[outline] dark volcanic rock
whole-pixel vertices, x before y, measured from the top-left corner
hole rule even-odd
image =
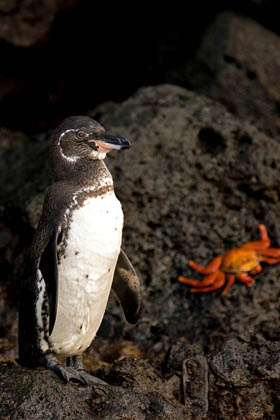
[[[187,84],[192,88],[226,105],[234,114],[251,121],[269,134],[279,134],[280,128],[279,106],[280,102],[280,37],[249,18],[236,15],[229,12],[218,14],[216,19],[205,32],[194,61],[189,63],[190,70],[187,77]]]
[[[236,119],[221,106],[207,99],[175,86],[159,86],[140,90],[137,94],[121,105],[106,105],[98,109],[100,120],[111,132],[121,133],[131,139],[133,146],[127,153],[113,155],[108,160],[114,174],[117,193],[123,204],[125,216],[124,243],[144,281],[146,316],[135,331],[135,337],[140,340],[140,332],[146,343],[158,350],[167,346],[173,338],[183,336],[198,343],[211,341],[223,334],[250,330],[275,331],[279,326],[278,303],[280,288],[278,279],[280,266],[265,268],[263,273],[256,277],[256,284],[250,288],[236,283],[225,298],[220,298],[219,294],[191,295],[188,287],[178,284],[177,277],[180,273],[195,276],[194,272],[186,265],[191,258],[205,264],[217,255],[246,241],[258,238],[257,225],[264,222],[267,226],[275,246],[279,241],[277,220],[280,216],[280,208],[278,199],[280,146],[277,142],[261,133],[249,123]]]
[[[272,420],[278,419],[280,414],[279,403],[280,372],[279,367],[280,361],[279,357],[280,343],[276,342],[267,341],[258,336],[251,337],[247,336],[229,339],[220,349],[209,355],[211,373],[209,378],[210,388],[210,410],[211,414],[209,420],[220,418],[233,418],[237,420],[248,419],[261,419],[268,418]]]
[[[210,367],[215,375],[221,378],[220,385],[226,384],[233,387],[242,387],[254,384],[256,375],[265,380],[280,380],[280,358],[279,354],[280,346],[280,342],[267,341],[259,335],[250,337],[249,334],[228,340],[220,349],[216,349],[210,356]]]
[[[65,384],[57,378],[55,374],[45,370],[32,370],[9,364],[1,364],[0,369],[0,419],[14,420],[22,418],[36,420],[84,419],[120,420],[124,419],[131,420],[156,420],[160,419],[169,420],[182,420],[185,416],[182,409],[169,403],[151,388],[136,392],[130,389],[110,386],[82,387],[72,384]],[[146,376],[147,372],[142,371],[142,378]]]
[[[259,336],[244,335],[228,339],[222,346],[218,346],[211,352],[199,350],[199,355],[192,354],[194,349],[185,344],[185,354],[182,365],[186,365],[187,373],[173,364],[174,354],[182,347],[183,339],[172,347],[166,361],[169,366],[169,373],[165,376],[143,359],[128,358],[117,361],[98,373],[111,384],[107,386],[89,387],[82,387],[71,383],[66,385],[53,373],[41,369],[34,370],[22,368],[13,364],[0,364],[0,417],[7,419],[29,418],[36,419],[70,419],[74,418],[89,419],[136,419],[193,420],[206,419],[211,420],[222,419],[249,420],[266,419],[275,420],[279,418],[280,360],[280,343],[269,341]],[[186,390],[185,397],[185,406],[179,402],[183,399],[181,383]]]
[[[182,339],[172,347],[166,361],[170,372],[180,370],[174,363],[174,355],[178,355],[183,358],[182,362],[191,367],[192,377],[186,375],[182,377],[186,390],[186,406],[190,406],[188,412],[191,419],[196,420],[204,418],[211,420],[221,419],[248,420],[266,419],[274,420],[278,419],[280,414],[279,405],[279,396],[280,374],[279,366],[280,360],[279,354],[280,346],[279,342],[268,341],[259,336],[245,335],[229,339],[221,346],[217,345],[214,351],[209,353],[205,356],[201,350],[197,356],[192,353],[191,345],[185,344],[185,356],[183,352]],[[200,372],[200,377],[192,373]],[[200,367],[193,368],[194,363]]]
[[[17,46],[28,47],[35,44],[43,38],[48,32],[58,11],[64,8],[75,4],[78,0],[71,0],[66,3],[60,0],[44,0],[39,2],[35,0],[26,0],[22,1],[12,0],[0,0],[0,38],[4,39]]]
[[[177,343],[176,350],[172,349],[166,367],[166,375],[172,378],[168,386],[172,401],[182,401],[178,380],[184,361],[186,383],[183,388],[186,405],[194,417],[207,415],[214,419],[218,409],[222,418],[241,418],[240,412],[250,413],[243,418],[258,419],[257,401],[264,406],[262,413],[274,412],[279,402],[272,388],[274,374],[278,377],[278,361],[255,355],[249,361],[246,352],[253,352],[242,343],[237,347],[234,341],[227,341],[236,335],[261,333],[269,344],[257,344],[268,352],[273,343],[277,348],[279,336],[280,265],[265,266],[250,288],[236,282],[225,297],[220,297],[220,292],[192,296],[188,287],[177,282],[178,274],[200,277],[186,265],[191,258],[205,264],[217,255],[246,241],[258,239],[257,225],[263,222],[267,227],[274,246],[279,246],[280,238],[278,223],[280,216],[279,191],[280,144],[247,122],[237,119],[224,108],[211,100],[176,86],[165,85],[142,89],[122,104],[106,103],[90,113],[103,124],[109,133],[122,135],[130,139],[134,147],[122,153],[111,153],[107,161],[115,180],[115,190],[123,205],[125,216],[123,245],[142,278],[144,299],[143,317],[135,328],[125,326],[118,306],[112,296],[99,336],[106,337],[109,348],[111,340],[130,340],[146,354],[157,359],[157,366],[146,383],[151,387],[153,382],[160,383],[158,370],[159,358],[164,356],[171,345]],[[8,164],[1,160],[3,222],[5,243],[11,235],[17,235],[20,241],[16,247],[9,242],[13,257],[6,267],[13,288],[20,277],[25,254],[42,205],[42,193],[51,178],[47,162],[47,147],[49,134],[25,141],[18,139],[6,153],[9,157]],[[123,361],[117,368],[104,374],[118,383],[141,391],[141,375],[137,373],[137,362],[133,362],[136,377],[122,379],[127,369]],[[207,369],[213,373],[215,380],[206,381]],[[156,389],[160,395],[166,395],[161,383]],[[107,355],[107,364],[116,359]],[[230,381],[231,366],[234,366],[234,375]],[[239,386],[248,392],[235,391]],[[252,384],[258,374],[261,379]]]
[[[176,282],[178,274],[196,275],[187,267],[188,259],[194,259],[206,264],[214,256],[234,246],[258,237],[257,226],[261,222],[267,225],[274,246],[280,238],[277,223],[280,213],[280,206],[278,201],[280,146],[277,142],[261,133],[250,124],[236,119],[221,106],[209,100],[178,87],[167,85],[142,89],[121,105],[109,104],[101,106],[93,113],[110,132],[128,136],[134,147],[122,153],[111,153],[107,161],[115,180],[116,192],[123,204],[125,214],[124,245],[142,277],[145,300],[144,317],[136,329],[125,329],[128,334],[150,351],[166,351],[171,341],[183,336],[198,343],[210,341],[222,334],[247,332],[249,326],[252,331],[260,330],[271,335],[279,326],[278,305],[280,286],[277,278],[280,272],[280,266],[265,268],[251,288],[236,283],[225,298],[221,299],[219,293],[194,296],[189,293],[189,288]],[[9,209],[21,220],[31,224],[38,220],[42,203],[42,193],[50,179],[47,162],[48,135],[26,145],[20,159],[18,151],[23,146],[20,142],[9,154],[11,172],[4,166],[3,194],[9,194],[10,200]],[[117,307],[111,304],[111,310],[103,326],[110,337],[122,337],[124,332]]]

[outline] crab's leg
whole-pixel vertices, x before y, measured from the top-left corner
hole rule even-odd
[[[220,288],[224,285],[225,281],[225,273],[219,271],[218,274],[217,278],[215,282],[212,286],[206,287],[192,288],[191,291],[193,293],[198,293],[202,292],[203,293],[210,292],[216,290]]]
[[[224,289],[223,288],[222,296],[224,296],[228,291],[234,283],[235,281],[235,275],[233,274],[228,274],[226,275],[227,281],[227,283]]]
[[[254,283],[254,279],[246,274],[247,273],[241,273],[237,276],[240,281],[241,282],[246,285],[248,285],[252,283],[253,281]]]
[[[270,244],[270,240],[268,236],[267,231],[265,226],[261,224],[261,225],[258,226],[261,239],[260,241],[248,242],[242,245],[241,247],[243,248],[256,249],[260,249],[269,248]]]
[[[261,256],[261,261],[265,262],[271,265],[276,264],[280,262],[280,257],[278,258]]]
[[[189,261],[189,266],[198,272],[205,275],[213,273],[218,270],[221,264],[222,260],[222,256],[219,256],[214,259],[205,267],[193,261]]]
[[[180,276],[179,275],[178,280],[182,283],[197,287],[201,287],[208,286],[214,283],[218,276],[219,272],[220,271],[217,271],[215,272],[205,276],[203,279],[204,280],[197,280]]]
[[[255,275],[259,273],[262,269],[261,265],[259,263],[254,269],[250,271],[250,274]]]
[[[270,248],[268,249],[263,249],[257,252],[262,256],[266,256],[274,258],[280,258],[280,248]]]

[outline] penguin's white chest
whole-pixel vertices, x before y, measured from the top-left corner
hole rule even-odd
[[[73,210],[67,235],[65,251],[61,258],[59,270],[58,310],[54,329],[50,338],[56,353],[66,357],[82,353],[92,342],[103,318],[109,295],[116,265],[120,250],[123,224],[123,214],[121,205],[112,190],[103,195],[87,199],[80,208]]]

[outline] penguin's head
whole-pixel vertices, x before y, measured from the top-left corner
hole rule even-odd
[[[52,147],[58,148],[62,158],[65,162],[74,163],[81,159],[101,160],[105,158],[107,153],[113,150],[120,150],[129,148],[130,144],[128,140],[122,137],[105,134],[105,130],[98,122],[87,116],[74,116],[65,119],[57,129],[53,140]]]

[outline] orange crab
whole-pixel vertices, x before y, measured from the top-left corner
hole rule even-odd
[[[178,281],[195,287],[190,290],[194,293],[214,291],[224,286],[227,279],[227,283],[221,295],[225,295],[235,281],[235,277],[241,282],[248,286],[255,280],[247,274],[255,275],[261,271],[261,267],[260,262],[265,262],[269,264],[275,264],[280,262],[280,248],[269,248],[270,244],[270,240],[267,233],[265,225],[259,225],[259,229],[261,240],[259,241],[245,243],[239,247],[229,250],[224,254],[215,258],[205,267],[200,265],[193,261],[189,261],[189,265],[198,272],[205,275],[202,281],[179,276]]]

